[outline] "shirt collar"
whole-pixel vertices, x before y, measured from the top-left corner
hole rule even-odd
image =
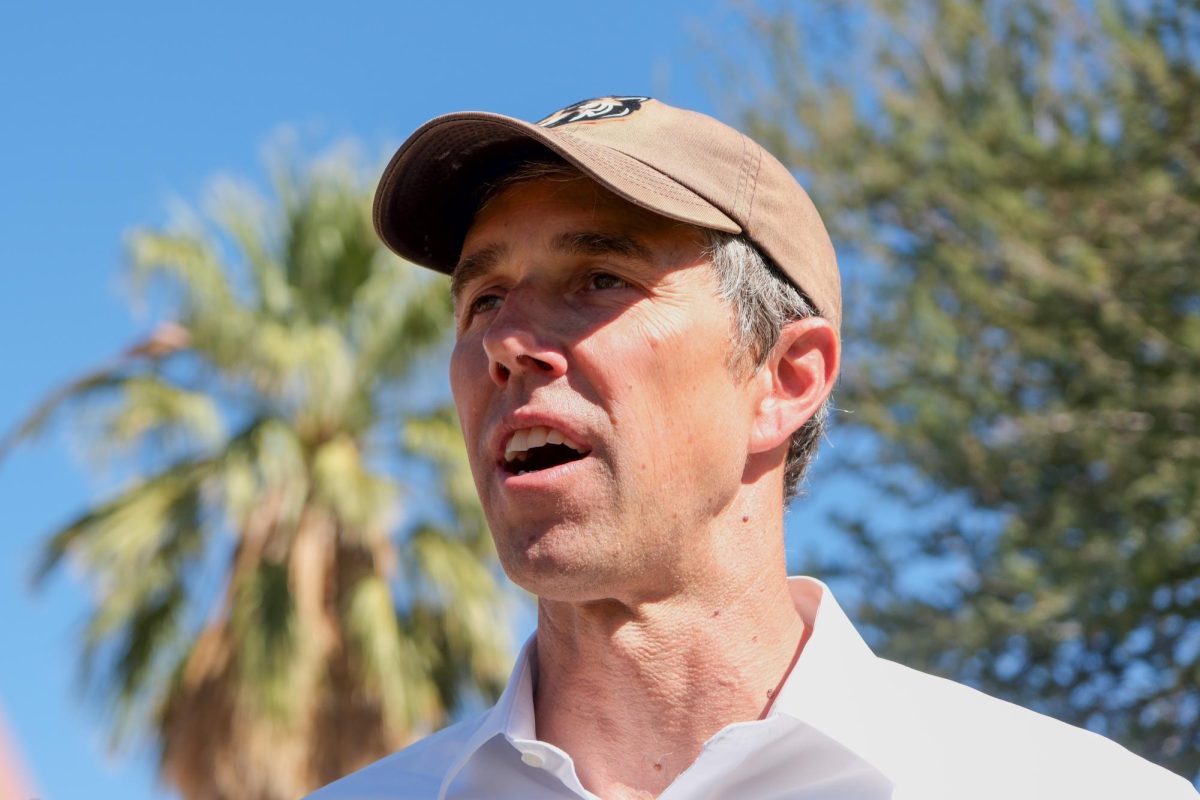
[[[526,641],[522,647],[505,688],[496,704],[485,713],[476,729],[466,742],[459,757],[446,773],[439,790],[438,800],[443,800],[453,780],[481,747],[496,736],[502,735],[511,740],[532,740],[536,738],[536,728],[533,700],[533,690],[536,647],[536,631]]]
[[[835,740],[887,775],[885,742],[877,741],[875,720],[887,701],[880,695],[879,662],[826,585],[810,577],[789,578],[789,586],[795,606],[811,632],[808,642],[783,686],[770,713],[790,716]]]
[[[820,731],[879,768],[876,743],[872,741],[870,717],[876,702],[865,694],[874,683],[868,676],[877,661],[827,586],[817,579],[803,576],[788,578],[789,589],[797,611],[811,631],[805,647],[779,693],[769,715],[786,715]],[[500,700],[485,714],[443,781],[437,798],[443,800],[454,778],[483,745],[500,734],[512,742],[536,740],[533,694],[536,647],[536,632],[524,643]]]

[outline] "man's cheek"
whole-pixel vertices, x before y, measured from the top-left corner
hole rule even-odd
[[[634,357],[640,354],[643,359],[647,357],[660,358],[668,355],[675,356],[686,347],[688,337],[693,334],[680,310],[668,308],[658,308],[641,312],[636,320],[636,324],[632,324],[621,340],[621,345],[629,357]]]

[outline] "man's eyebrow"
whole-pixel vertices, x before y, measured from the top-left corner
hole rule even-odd
[[[650,261],[653,257],[652,251],[635,237],[625,234],[590,231],[568,231],[555,236],[551,244],[555,250],[578,255],[601,256],[616,256]],[[497,243],[483,248],[461,259],[451,275],[451,295],[456,301],[463,289],[469,282],[495,268],[498,263],[508,252],[510,248],[507,244]]]
[[[603,256],[612,255],[649,261],[653,258],[651,250],[631,235],[588,231],[564,232],[554,238],[553,245],[556,249],[580,255]]]
[[[465,285],[475,278],[493,269],[509,249],[507,245],[498,243],[488,246],[461,259],[455,268],[451,276],[451,297],[456,301]]]

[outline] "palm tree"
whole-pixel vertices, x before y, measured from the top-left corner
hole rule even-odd
[[[444,354],[451,313],[445,285],[380,249],[370,225],[369,192],[347,158],[325,158],[306,171],[285,165],[274,169],[275,205],[230,180],[215,185],[212,212],[129,237],[129,267],[135,288],[170,309],[165,322],[119,357],[49,396],[0,446],[0,455],[64,414],[91,422],[89,444],[127,474],[122,488],[54,533],[44,549],[39,578],[69,560],[82,569],[96,596],[81,650],[84,675],[113,704],[115,744],[148,741],[158,746],[161,774],[191,800],[291,800],[442,725],[463,700],[496,694],[508,669],[505,599],[443,384],[420,381]],[[396,487],[400,475],[412,478],[407,496]]]

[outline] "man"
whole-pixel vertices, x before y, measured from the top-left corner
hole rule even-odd
[[[713,119],[642,97],[608,97],[576,104],[533,124],[491,114],[465,113],[436,118],[413,134],[388,165],[375,200],[375,226],[388,246],[406,259],[450,274],[457,324],[450,380],[479,494],[507,575],[539,598],[538,630],[522,651],[504,695],[490,711],[452,726],[313,795],[318,800],[382,800],[386,798],[942,798],[1193,797],[1190,785],[1101,737],[872,656],[822,583],[786,576],[782,512],[817,444],[840,360],[840,289],[833,248],[816,210],[789,172],[757,144]]]

